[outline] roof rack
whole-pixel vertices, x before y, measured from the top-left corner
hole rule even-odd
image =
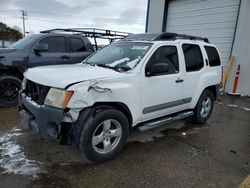
[[[110,43],[114,41],[119,39],[123,39],[129,35],[132,33],[130,33],[117,31],[101,29],[97,28],[69,28],[65,29],[57,28],[56,29],[52,29],[48,30],[40,31],[40,33],[56,33],[67,34],[82,35],[87,37],[94,38],[94,39],[96,50],[98,49],[96,38],[104,39],[108,39]]]
[[[153,40],[173,40],[182,39],[197,40],[201,40],[205,42],[209,43],[209,40],[206,38],[195,36],[183,34],[173,33],[163,33],[161,34],[156,38]]]
[[[164,33],[159,33],[161,34],[154,33],[136,34],[130,35],[124,39],[122,40],[134,40],[151,41],[169,40],[187,39],[192,40],[200,40],[209,43],[209,40],[206,38],[194,36],[182,34],[174,33],[170,33],[166,32]]]

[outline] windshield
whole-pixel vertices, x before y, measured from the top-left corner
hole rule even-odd
[[[104,67],[111,68],[121,71],[121,70],[126,71],[134,68],[140,61],[147,52],[151,46],[152,45],[151,43],[137,42],[125,42],[121,41],[121,42],[112,43],[112,44],[100,50],[86,59],[83,63],[87,63],[90,64]]]
[[[9,46],[8,48],[15,49],[23,49],[30,45],[34,40],[36,38],[31,36],[29,37],[24,38]]]

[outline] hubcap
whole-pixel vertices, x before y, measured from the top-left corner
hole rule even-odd
[[[206,118],[209,114],[211,109],[212,103],[211,99],[209,98],[211,97],[207,97],[203,100],[202,105],[202,106],[200,114],[203,118]]]
[[[122,132],[121,124],[117,121],[113,119],[108,119],[99,124],[95,130],[92,137],[92,145],[95,151],[102,154],[106,154],[112,151],[118,144],[121,138]]]

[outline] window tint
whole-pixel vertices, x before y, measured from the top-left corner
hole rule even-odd
[[[83,39],[77,38],[70,38],[71,46],[71,52],[85,52],[86,50],[85,46],[82,40]]]
[[[178,55],[177,48],[174,46],[162,46],[157,49],[151,57],[146,67],[146,72],[149,72],[152,66],[152,65],[157,64],[161,64],[163,63],[168,64],[169,68],[169,70],[167,74],[171,74],[178,73],[179,71]]]
[[[204,66],[203,59],[200,48],[198,45],[188,44],[183,44],[182,47],[184,54],[185,61],[186,65],[186,71],[188,72],[197,71],[201,69]]]
[[[65,38],[63,37],[48,37],[46,38],[41,40],[39,43],[44,44],[48,44],[49,50],[49,52],[64,52],[66,51],[65,46]]]
[[[209,65],[212,66],[220,66],[221,64],[218,52],[216,49],[217,48],[206,46],[204,46],[208,56],[209,61]]]

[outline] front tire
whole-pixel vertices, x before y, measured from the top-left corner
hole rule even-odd
[[[91,161],[96,163],[100,163],[111,160],[116,157],[120,154],[126,142],[129,131],[129,126],[128,121],[125,115],[121,112],[115,109],[109,108],[99,109],[95,114],[90,115],[84,124],[81,125],[82,127],[79,144],[79,148],[85,155],[87,159]]]
[[[209,90],[205,90],[201,95],[195,109],[194,110],[194,116],[192,117],[192,121],[196,123],[205,123],[209,118],[213,110],[214,104],[215,99],[214,98],[213,93]]]
[[[0,78],[0,106],[3,107],[12,107],[17,105],[18,103],[18,95],[19,91],[21,88],[21,83],[22,83],[20,79],[16,77],[7,75],[2,75]]]

